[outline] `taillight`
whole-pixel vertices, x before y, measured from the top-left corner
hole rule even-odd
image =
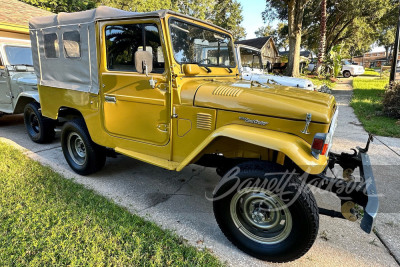
[[[326,143],[326,139],[327,135],[322,133],[317,133],[314,137],[314,138],[311,149],[312,150],[312,154],[315,158],[319,159],[319,155],[325,155],[328,149],[329,145],[330,144]]]

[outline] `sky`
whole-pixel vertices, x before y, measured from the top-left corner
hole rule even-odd
[[[244,18],[242,24],[242,25],[245,29],[247,34],[247,39],[255,38],[256,37],[254,33],[258,28],[264,25],[264,24],[261,13],[265,10],[265,5],[266,1],[264,0],[238,0],[241,4],[243,8],[243,13],[242,13]]]

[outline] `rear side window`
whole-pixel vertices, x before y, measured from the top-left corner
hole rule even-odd
[[[80,35],[79,31],[70,31],[68,32],[64,32],[63,34],[63,38],[64,54],[66,58],[79,58],[81,57],[80,40]]]
[[[153,55],[153,68],[152,73],[164,73],[164,59],[162,46],[160,36],[157,25],[152,23],[142,23],[140,24],[134,24],[112,25],[105,27],[105,35],[107,59],[107,69],[114,71],[123,71],[136,72],[134,59],[135,51],[146,51]]]
[[[56,33],[50,33],[48,34],[44,34],[43,39],[44,37],[44,46],[45,54],[46,58],[59,58],[59,46],[58,37]]]

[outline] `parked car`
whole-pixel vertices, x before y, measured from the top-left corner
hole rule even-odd
[[[30,24],[35,71],[39,81],[39,91],[43,115],[64,124],[61,133],[61,144],[66,161],[77,174],[86,175],[99,171],[105,165],[107,152],[111,150],[169,170],[180,171],[190,163],[216,168],[218,174],[223,177],[216,187],[212,200],[216,221],[227,238],[239,248],[257,258],[277,262],[289,261],[300,257],[308,251],[317,237],[320,213],[347,218],[353,221],[357,219],[356,204],[364,208],[361,229],[370,233],[378,208],[374,178],[367,154],[368,146],[352,154],[335,154],[330,151],[338,118],[338,107],[332,95],[272,84],[267,87],[259,83],[241,80],[236,62],[232,35],[224,29],[201,20],[167,10],[145,13],[128,12],[102,6],[89,11],[31,19]],[[342,214],[319,209],[312,193],[307,186],[307,182],[336,194],[342,201]],[[360,168],[361,177],[359,181],[327,177],[326,170],[338,164],[349,173]]]
[[[234,47],[236,47],[236,54],[240,72],[243,79],[251,81],[255,81],[264,84],[276,84],[300,88],[312,91],[315,89],[313,84],[310,80],[285,76],[270,75],[264,70],[261,53],[261,50],[256,48],[245,45],[238,44]]]
[[[348,78],[352,76],[354,76],[363,75],[365,72],[365,70],[363,66],[355,65],[351,64],[349,61],[345,60],[341,63],[343,63],[341,73],[342,71],[343,77]]]
[[[0,37],[0,116],[4,115],[24,113],[24,117],[25,123],[29,136],[34,142],[41,143],[47,142],[53,139],[54,135],[54,128],[53,121],[47,118],[43,118],[40,111],[40,105],[39,94],[37,88],[37,79],[34,71],[31,52],[30,41],[26,40]]]

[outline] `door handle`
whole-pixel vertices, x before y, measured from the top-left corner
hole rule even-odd
[[[116,103],[116,97],[114,96],[105,96],[105,102],[112,103]]]

